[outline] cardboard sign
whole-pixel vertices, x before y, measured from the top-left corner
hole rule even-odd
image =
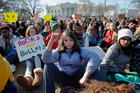
[[[82,19],[82,15],[80,14],[75,14],[74,17],[75,20],[81,20]]]
[[[45,15],[44,18],[44,23],[46,21],[50,21],[52,19],[52,15]]]
[[[125,20],[125,14],[119,14],[119,18],[118,16],[119,20]]]
[[[5,22],[16,22],[18,19],[18,14],[16,13],[4,13],[4,18]]]
[[[84,47],[84,48],[94,52],[97,53],[97,54],[100,58],[100,60],[104,60],[103,59],[105,55],[105,52],[98,46],[94,46],[92,47]]]
[[[44,51],[46,47],[45,43],[44,42],[43,38],[41,34],[37,35],[30,37],[22,39],[15,41],[16,48],[18,56],[20,61],[23,61],[32,57],[32,56],[36,56],[38,54],[42,54]]]

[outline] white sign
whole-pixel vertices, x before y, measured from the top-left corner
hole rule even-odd
[[[44,42],[43,38],[41,34],[37,35],[30,37],[22,39],[15,41],[16,48],[18,56],[20,61],[23,61],[32,57],[32,56],[36,56],[38,54],[42,54],[44,51],[46,47],[45,43]]]
[[[94,46],[92,47],[84,47],[84,48],[94,52],[97,53],[97,54],[100,58],[100,60],[104,60],[103,59],[105,55],[105,52],[98,46]]]
[[[59,15],[59,20],[66,20],[68,18],[65,16],[61,15],[60,17]]]

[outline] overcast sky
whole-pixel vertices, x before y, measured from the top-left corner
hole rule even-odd
[[[106,4],[109,5],[113,5],[117,4],[121,7],[119,8],[131,8],[130,5],[130,1],[132,0],[106,0]],[[50,5],[54,5],[67,2],[75,3],[73,2],[78,3],[78,0],[41,0],[41,4],[48,5],[46,4]],[[105,0],[89,0],[95,3],[93,4],[104,3]]]

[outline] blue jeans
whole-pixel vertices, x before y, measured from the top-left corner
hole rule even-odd
[[[47,63],[49,64],[45,64],[44,69],[44,74],[43,72],[44,78],[43,76],[44,82],[44,87],[45,93],[55,93],[55,83],[59,86],[68,86],[79,87],[79,80],[81,79],[85,72],[85,68],[86,64],[81,66],[78,71],[76,71],[74,75],[70,76],[67,75],[63,72],[58,69],[57,66],[52,63]],[[93,80],[93,78],[97,78],[94,76],[96,76],[94,72],[91,76]]]
[[[33,69],[36,68],[41,68],[41,60],[39,56],[35,56],[34,59],[34,61],[32,61],[29,59],[25,61],[26,63],[26,67],[25,76],[32,76]]]

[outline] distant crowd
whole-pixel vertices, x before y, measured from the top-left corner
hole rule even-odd
[[[40,86],[43,82],[44,89],[44,93],[55,93],[55,87],[58,86],[62,89],[60,93],[79,93],[79,92],[64,92],[67,86],[76,91],[80,91],[82,93],[88,93],[90,85],[90,81],[92,81],[91,85],[94,85],[91,87],[96,87],[92,80],[96,80],[100,82],[116,82],[120,84],[125,84],[130,89],[131,86],[132,92],[128,92],[128,90],[129,89],[125,89],[127,92],[106,92],[110,89],[105,90],[104,89],[104,93],[135,93],[136,88],[140,89],[140,28],[140,21],[136,18],[127,18],[124,20],[113,20],[105,18],[98,18],[94,17],[90,18],[85,18],[81,20],[76,20],[70,17],[66,20],[59,20],[59,21],[55,18],[49,21],[44,21],[33,23],[24,21],[20,21],[4,24],[0,24],[0,93],[17,93],[17,89],[13,83],[14,78],[20,86],[26,89],[30,89],[33,87]],[[23,67],[27,68],[26,69],[24,75],[20,74],[13,78],[13,73],[16,72],[16,67],[19,61],[16,49],[15,42],[17,40],[33,36],[38,34],[42,35],[46,47],[45,52],[41,54],[35,55],[28,59],[23,61],[24,63]],[[94,46],[99,46],[105,53],[105,57],[101,60],[99,56],[94,52],[84,48],[85,47],[92,47]],[[98,88],[93,88],[93,89],[94,93],[103,93],[101,92],[95,92]],[[136,79],[131,79],[125,75],[132,75],[132,78]],[[104,86],[98,86],[102,92]],[[85,84],[89,84],[88,86],[84,88],[85,90],[82,89]],[[12,90],[14,92],[8,92]]]

